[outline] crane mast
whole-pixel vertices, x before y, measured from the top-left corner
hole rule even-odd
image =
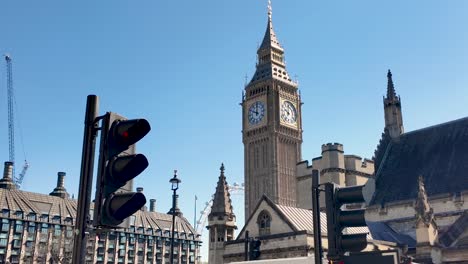
[[[15,155],[14,142],[14,123],[13,100],[13,88],[12,67],[11,58],[9,55],[5,55],[6,64],[7,70],[7,89],[8,111],[8,127],[9,149],[9,161],[13,163],[13,170],[14,170]],[[14,174],[15,176],[14,171],[13,171],[13,176]]]
[[[29,165],[26,159],[24,164],[21,172],[18,177],[16,177],[15,170],[15,148],[14,117],[14,91],[13,87],[12,64],[12,60],[9,55],[5,55],[7,75],[7,89],[8,111],[8,128],[9,150],[9,161],[13,163],[13,180],[18,189],[21,185]]]

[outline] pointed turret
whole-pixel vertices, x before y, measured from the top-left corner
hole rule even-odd
[[[270,49],[274,48],[283,51],[283,49],[280,44],[277,38],[273,28],[272,19],[272,12],[271,1],[269,1],[268,4],[268,18],[267,27],[262,43],[259,48],[258,50],[266,49]]]
[[[211,208],[211,212],[208,217],[208,224],[207,228],[210,232],[209,249],[209,264],[223,264],[224,246],[224,242],[234,240],[234,230],[237,229],[235,217],[230,196],[229,189],[224,172],[225,171],[224,164],[221,164],[220,173],[215,193],[213,196],[213,203]]]
[[[392,78],[392,74],[390,70],[388,70],[387,77],[388,81],[387,88],[387,98],[395,100],[397,98]]]
[[[402,118],[401,103],[400,97],[396,95],[395,89],[392,77],[392,74],[390,70],[388,70],[387,77],[388,81],[387,86],[387,97],[384,97],[383,102],[384,100],[385,123],[385,127],[384,132],[389,134],[392,139],[396,139],[402,134],[404,133],[403,120]]]
[[[422,176],[419,176],[418,181],[418,196],[415,204],[415,208],[417,221],[421,221],[427,226],[429,225],[434,218],[434,215],[433,210],[430,206],[428,200],[427,194],[425,188],[424,181]]]
[[[222,216],[235,217],[232,205],[228,186],[224,172],[225,171],[224,164],[221,164],[220,173],[216,189],[216,193],[214,194],[213,203],[210,216],[213,215],[218,216]]]
[[[434,212],[429,203],[427,193],[425,189],[423,177],[419,175],[418,182],[418,196],[415,204],[416,220],[416,251],[415,258],[417,262],[424,263],[433,263],[432,257],[437,250],[433,247],[438,245],[438,228],[434,216]]]
[[[284,57],[284,51],[282,47],[277,38],[273,28],[272,17],[272,13],[271,0],[268,3],[268,18],[266,31],[264,37],[260,46],[257,51],[258,60],[255,73],[250,83],[251,83],[272,78],[286,82],[289,84],[293,84],[294,83],[289,76],[287,72]]]

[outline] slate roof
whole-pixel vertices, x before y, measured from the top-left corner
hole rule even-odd
[[[390,227],[385,223],[381,222],[367,222],[367,225],[372,234],[372,237],[376,240],[392,242],[402,245],[408,245],[409,248],[413,248],[416,247],[416,240],[409,236],[410,235],[401,234],[396,232]]]
[[[13,189],[6,189],[0,188],[0,210],[8,210],[11,212],[22,211],[25,216],[30,213],[34,213],[38,215],[46,214],[50,216],[59,216],[63,220],[70,218],[76,219],[77,201],[69,198],[62,198],[50,195],[36,193]],[[134,214],[135,218],[134,227],[138,228],[142,227],[146,229],[150,228],[154,230],[171,230],[172,224],[172,215],[162,213],[139,210]],[[186,218],[180,216],[176,216],[175,225],[175,230],[180,233],[184,233],[187,235],[197,236],[197,234]]]
[[[233,209],[228,186],[224,172],[225,168],[223,163],[220,169],[220,174],[217,185],[215,195],[214,193],[213,203],[211,209],[210,217],[212,216],[219,215],[223,216],[226,215],[230,216],[234,216]]]
[[[266,54],[268,54],[269,59],[263,62],[259,61],[256,66],[256,71],[252,78],[250,82],[251,84],[259,81],[263,81],[272,79],[281,81],[294,86],[297,85],[291,79],[286,69],[284,61],[283,62],[275,61],[270,58],[275,54],[281,54],[281,57],[284,53],[284,50],[278,40],[273,28],[271,6],[269,6],[267,26],[263,40],[257,51],[259,59]]]
[[[269,198],[264,194],[258,203],[253,212],[257,211],[261,203],[264,201],[274,210],[279,214],[285,223],[291,227],[295,232],[306,231],[311,234],[315,233],[313,232],[313,223],[312,210],[299,208],[276,204]],[[367,233],[367,239],[373,239],[369,229],[366,227],[348,227],[343,230],[343,234],[352,234]],[[321,235],[326,237],[327,233],[327,218],[325,213],[321,212],[320,215]],[[244,233],[247,223],[238,235],[237,239],[244,239]],[[252,219],[254,212],[247,221],[248,224],[250,221],[256,221]]]
[[[389,143],[381,164],[376,173],[376,190],[370,205],[406,200],[413,200],[417,198],[418,185],[418,176],[423,175],[428,196],[456,193],[468,190],[468,117],[403,134],[398,138]]]
[[[313,218],[311,210],[293,207],[281,205],[275,204],[279,210],[291,223],[295,227],[297,231],[306,230],[313,234]],[[351,234],[368,233],[367,238],[372,240],[372,235],[367,227],[352,227],[346,228],[343,231],[344,234]],[[325,213],[321,212],[320,217],[321,231],[322,235],[326,236],[327,232],[327,218]]]
[[[458,218],[449,228],[442,233],[439,233],[439,242],[446,247],[450,247],[465,231],[466,230],[468,230],[468,211],[465,211],[463,215]],[[462,242],[458,244],[464,244],[463,241],[458,242]],[[468,246],[468,240],[466,243]]]
[[[75,218],[76,216],[77,204],[75,200],[65,199],[59,197],[29,192],[13,189],[4,189],[0,188],[0,209],[6,209],[12,211],[21,211],[26,214],[30,213],[34,213],[38,215],[45,214],[53,216],[60,216],[64,218],[70,217]]]

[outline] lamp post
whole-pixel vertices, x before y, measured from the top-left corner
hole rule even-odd
[[[172,216],[172,223],[171,242],[170,259],[170,263],[173,264],[174,262],[174,232],[175,226],[176,206],[176,200],[177,196],[176,191],[178,190],[179,184],[181,180],[177,178],[177,170],[174,170],[174,177],[170,179],[171,187],[171,189],[173,192],[172,208],[170,212],[171,212]]]

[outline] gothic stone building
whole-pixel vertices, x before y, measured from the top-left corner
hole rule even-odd
[[[269,6],[266,32],[257,53],[258,59],[254,76],[246,86],[242,104],[245,192],[245,224],[236,240],[232,235],[236,226],[223,171],[215,195],[216,208],[209,217],[210,243],[210,263],[225,263],[242,260],[245,230],[262,241],[262,258],[279,258],[311,255],[313,245],[311,221],[301,223],[301,219],[310,219],[311,197],[311,180],[312,170],[320,171],[320,182],[333,182],[343,186],[365,184],[364,193],[368,205],[366,217],[371,235],[370,246],[380,248],[387,246],[400,247],[410,256],[424,263],[466,263],[468,259],[468,205],[464,202],[468,196],[468,118],[458,120],[406,133],[404,131],[400,97],[396,95],[391,72],[387,74],[387,94],[383,99],[385,125],[381,140],[372,160],[353,155],[345,155],[342,144],[329,143],[322,146],[322,156],[312,160],[312,165],[301,159],[302,127],[301,99],[297,83],[291,80],[285,66],[284,51],[273,30],[271,15],[271,6]]]
[[[261,237],[264,246],[271,240],[271,254],[262,254],[262,258],[278,258],[293,255],[304,256],[313,252],[312,225],[305,220],[302,224],[297,223],[297,212],[302,217],[311,216],[310,208],[311,168],[307,162],[301,162],[302,126],[301,100],[296,82],[292,81],[288,74],[284,60],[284,50],[279,42],[273,29],[271,6],[269,6],[266,31],[262,42],[257,51],[258,59],[254,76],[246,86],[241,104],[242,108],[244,154],[245,194],[245,225],[236,240],[233,233],[236,228],[235,219],[224,174],[224,165],[222,167],[215,194],[211,213],[208,217],[208,228],[210,233],[209,262],[219,264],[243,259],[243,236],[245,231],[249,231],[253,236]],[[314,167],[322,170],[322,181],[335,181],[343,185],[353,185],[357,183],[365,183],[373,174],[373,162],[354,155],[344,155],[343,146],[337,143],[324,145],[322,149],[322,157],[314,159]],[[301,237],[292,248],[289,244],[290,239],[295,239]],[[350,232],[358,232],[358,229],[350,229]],[[284,241],[278,244],[275,240]]]
[[[410,247],[411,255],[427,263],[468,263],[468,204],[464,202],[468,197],[468,117],[404,133],[403,126],[400,97],[396,96],[392,75],[388,71],[387,95],[384,99],[385,115],[385,129],[374,156],[376,168],[375,179],[368,182],[375,187],[375,192],[366,213],[366,220],[385,223],[398,233],[408,235],[415,241]]]
[[[64,185],[65,173],[59,171],[57,186],[50,195],[29,192],[16,189],[12,179],[12,163],[6,161],[4,175],[0,182],[0,222],[0,263],[71,263],[73,244],[73,236],[77,205],[77,201],[69,198]],[[102,233],[98,233],[90,227],[90,234],[87,243],[86,263],[93,264],[124,263],[169,263],[172,215],[155,212],[155,200],[151,199],[149,211],[144,208],[130,217],[130,228]],[[180,264],[198,263],[200,240],[194,229],[182,215],[178,215],[176,219],[175,232],[175,258]]]

